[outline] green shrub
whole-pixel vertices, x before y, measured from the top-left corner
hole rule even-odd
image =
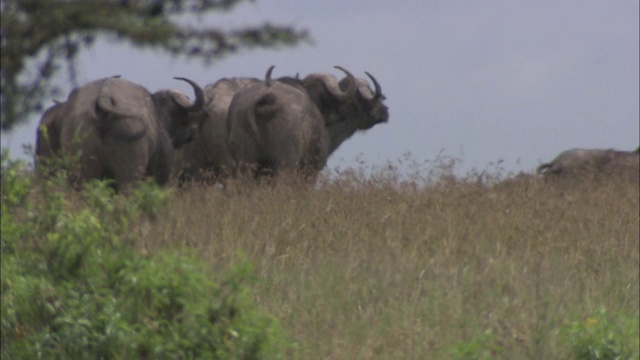
[[[503,354],[505,351],[504,347],[496,335],[491,329],[487,329],[469,341],[456,343],[449,348],[449,353],[453,359],[480,360],[494,359]]]
[[[106,182],[89,183],[81,192],[70,191],[64,180],[55,177],[46,181],[35,181],[22,164],[2,156],[2,185],[1,336],[1,357],[11,359],[126,359],[247,358],[277,358],[287,345],[276,321],[256,307],[251,298],[247,286],[251,279],[251,266],[246,262],[227,271],[225,275],[210,275],[204,264],[191,257],[162,253],[143,256],[132,250],[131,242],[137,239],[130,225],[154,216],[166,199],[166,192],[149,183],[142,184],[126,197],[116,196]]]
[[[585,321],[574,321],[565,325],[561,332],[571,349],[572,357],[579,360],[640,359],[639,325],[638,316],[630,316],[626,315],[612,316],[602,307]]]

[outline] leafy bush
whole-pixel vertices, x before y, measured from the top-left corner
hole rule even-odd
[[[449,347],[449,353],[453,359],[479,360],[494,359],[503,354],[505,351],[504,347],[496,335],[491,329],[487,329],[469,341],[457,343]]]
[[[573,358],[581,360],[640,359],[639,323],[638,316],[612,316],[602,306],[598,311],[584,321],[574,321],[565,325],[562,330],[565,340],[569,343]]]
[[[116,196],[108,185],[102,182],[88,184],[81,192],[70,191],[63,178],[54,177],[46,181],[35,180],[22,163],[12,161],[2,154],[2,204],[1,351],[1,357],[14,359],[155,358],[173,359],[194,358],[276,358],[287,345],[276,321],[254,305],[246,285],[251,279],[252,270],[248,261],[236,266],[225,276],[211,276],[203,263],[190,257],[160,253],[144,257],[132,250],[131,242],[137,239],[131,225],[138,221],[148,221],[166,201],[166,192],[149,183],[142,184],[127,197]]]

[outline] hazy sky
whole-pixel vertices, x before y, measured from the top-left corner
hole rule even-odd
[[[295,0],[265,0],[200,20],[205,24],[236,26],[267,21],[307,28],[315,43],[287,49],[247,51],[224,59],[208,67],[196,60],[174,59],[158,51],[140,50],[103,36],[93,48],[82,53],[78,63],[80,85],[102,77],[119,74],[154,91],[164,88],[180,88],[192,96],[190,86],[171,79],[175,76],[189,77],[204,86],[222,77],[245,76],[262,77],[269,66],[276,65],[274,76],[328,72],[341,76],[333,65],[344,66],[357,76],[365,77],[364,70],[372,73],[380,83],[390,111],[390,120],[348,140],[330,157],[328,168],[355,166],[357,157],[369,166],[381,166],[408,153],[417,161],[432,160],[440,153],[464,159],[458,170],[463,173],[503,160],[502,166],[509,171],[531,171],[542,161],[548,161],[563,150],[575,147],[632,150],[640,145],[639,74],[639,4],[637,0],[597,1],[445,1],[329,0],[308,2]],[[29,123],[2,137],[2,147],[10,147],[14,155],[22,154],[22,143],[34,143],[38,116]]]

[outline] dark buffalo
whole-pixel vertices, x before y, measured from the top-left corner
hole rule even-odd
[[[604,175],[617,175],[623,172],[633,173],[637,174],[640,168],[640,148],[635,151],[621,151],[610,149],[571,149],[563,152],[550,162],[541,164],[537,169],[537,173],[550,177],[578,177]]]
[[[202,109],[204,102],[203,90],[194,82],[183,78],[175,78],[188,82],[193,88],[197,99],[192,103],[186,94],[176,90],[163,90],[152,94],[145,88],[121,78],[113,77],[95,81],[74,90],[66,102],[55,105],[44,114],[38,133],[37,161],[52,155],[80,155],[79,167],[74,173],[75,178],[80,181],[91,179],[114,179],[116,188],[121,188],[146,176],[152,176],[158,184],[165,185],[171,172],[173,152],[196,137],[203,117]],[[46,143],[41,130],[46,128],[48,139]]]

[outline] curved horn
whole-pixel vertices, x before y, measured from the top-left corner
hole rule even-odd
[[[270,66],[266,73],[265,78],[265,82],[267,87],[270,87],[272,83],[271,75],[273,70],[275,66],[276,65],[271,65],[273,66]]]
[[[335,68],[345,73],[345,74],[348,79],[348,83],[347,88],[343,93],[342,97],[346,98],[354,96],[357,90],[357,86],[355,77],[347,70],[344,68],[340,66],[334,66],[334,68]]]
[[[303,81],[305,87],[316,82],[316,81],[323,85],[324,91],[326,91],[336,99],[340,101],[346,100],[353,96],[357,90],[355,78],[346,70],[340,67],[336,67],[345,73],[349,79],[349,83],[346,90],[342,91],[335,77],[325,73],[314,73],[307,76]]]
[[[371,101],[375,101],[379,99],[382,95],[380,86],[376,79],[369,73],[365,71],[365,74],[371,79],[373,83],[375,88],[375,92],[373,96],[369,99],[367,100]]]
[[[194,112],[202,110],[204,103],[204,94],[202,88],[198,84],[193,81],[186,78],[179,77],[175,77],[173,79],[182,80],[188,83],[193,87],[195,96],[196,98],[193,105],[186,107],[182,108],[187,112]]]

